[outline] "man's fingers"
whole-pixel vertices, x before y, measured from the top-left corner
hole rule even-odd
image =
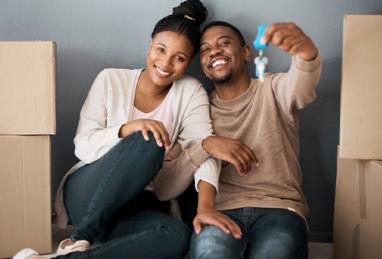
[[[273,45],[278,46],[282,44],[285,38],[287,38],[290,34],[290,32],[284,29],[280,29],[280,30],[275,31],[271,38],[270,37],[269,43],[270,41]]]
[[[252,167],[253,163],[256,163],[255,159],[251,155],[247,150],[245,146],[243,145],[241,148],[240,153],[245,160],[246,160],[247,166],[247,170],[250,170]]]
[[[279,47],[284,50],[284,51],[289,52],[290,49],[296,44],[302,41],[303,40],[301,36],[300,35],[296,35],[292,34],[294,35],[289,35],[288,37],[284,39],[282,43]]]
[[[232,161],[229,161],[235,168],[238,173],[243,176],[246,175],[244,171],[243,165],[241,163],[236,157],[234,157],[230,160]]]
[[[255,164],[257,166],[259,165],[259,161],[256,155],[252,149],[245,145],[243,145],[243,147],[246,152],[251,158],[252,160]]]
[[[275,23],[268,27],[263,36],[262,41],[263,43],[267,44],[271,43],[277,46],[281,45],[284,39],[290,35],[294,35],[296,36],[299,34],[304,34],[301,30],[296,24],[292,23]]]
[[[251,164],[252,164],[250,159],[248,160],[245,153],[241,150],[237,152],[236,152],[235,156],[240,162],[242,166],[243,173],[245,174],[249,172],[251,168]]]

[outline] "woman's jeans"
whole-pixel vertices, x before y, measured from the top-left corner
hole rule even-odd
[[[307,259],[308,250],[307,243],[307,227],[305,221],[295,213],[285,209],[261,208],[240,208],[238,209],[221,211],[235,221],[241,229],[243,237],[239,240],[235,239],[231,234],[227,234],[217,227],[213,226],[204,226],[200,234],[193,233],[190,251],[192,259],[238,259],[242,258],[255,259]]]
[[[153,193],[143,190],[152,181],[161,168],[164,156],[164,148],[158,147],[152,133],[149,141],[145,141],[140,133],[135,133],[118,144],[102,157],[96,161],[81,168],[67,179],[64,188],[64,199],[71,223],[75,226],[74,231],[71,236],[71,240],[87,240],[94,245],[87,252],[77,252],[58,258],[180,258],[187,252],[190,234],[190,230],[184,223],[165,213],[168,203],[161,203],[155,198]]]

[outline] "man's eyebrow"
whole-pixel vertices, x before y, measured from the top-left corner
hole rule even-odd
[[[219,37],[218,40],[226,38],[228,39],[232,39],[234,38],[228,35],[223,35]]]
[[[223,36],[219,36],[217,39],[217,41],[223,39],[233,39],[233,37],[228,35],[221,35]],[[202,46],[209,43],[206,42],[204,41],[202,42],[201,42],[200,46]]]

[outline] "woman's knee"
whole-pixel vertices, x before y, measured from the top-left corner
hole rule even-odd
[[[141,154],[145,155],[145,157],[157,159],[158,157],[163,159],[164,154],[165,150],[164,147],[160,147],[157,143],[153,133],[152,132],[148,132],[149,139],[145,140],[141,132],[137,132],[123,140],[123,145],[125,145],[132,148],[131,152],[141,153]]]

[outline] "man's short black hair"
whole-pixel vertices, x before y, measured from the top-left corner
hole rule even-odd
[[[240,30],[233,25],[227,22],[223,21],[214,21],[209,23],[208,23],[203,29],[201,33],[202,35],[210,28],[216,26],[222,26],[230,28],[236,35],[238,38],[242,46],[245,46],[246,44],[245,40],[243,36],[243,35]]]

